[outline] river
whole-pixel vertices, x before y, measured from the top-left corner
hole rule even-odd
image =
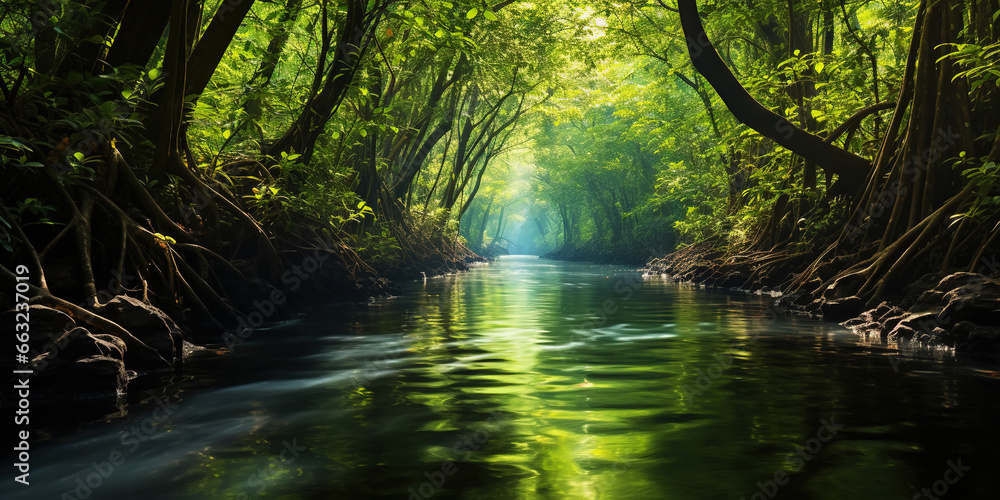
[[[997,366],[939,349],[897,349],[865,342],[836,324],[774,314],[770,298],[710,291],[622,267],[558,262],[513,255],[465,273],[406,283],[403,296],[360,304],[342,304],[312,309],[285,322],[260,329],[232,353],[197,352],[169,386],[136,392],[123,414],[94,420],[67,414],[61,427],[40,429],[32,450],[29,488],[7,479],[2,498],[176,499],[425,499],[823,499],[998,498],[1000,380]]]

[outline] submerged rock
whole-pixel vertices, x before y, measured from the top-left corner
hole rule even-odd
[[[857,316],[863,311],[864,304],[863,300],[856,296],[850,296],[844,298],[831,300],[825,299],[820,299],[819,308],[825,318],[836,321],[843,320]]]
[[[986,326],[967,321],[956,323],[950,333],[953,335],[956,348],[974,352],[1000,352],[1000,327],[994,326]]]
[[[910,297],[917,295],[916,299],[902,299],[909,304],[906,309],[884,302],[874,309],[859,314],[855,317],[842,323],[860,333],[868,334],[878,331],[883,340],[913,340],[933,342],[955,347],[961,350],[981,352],[1000,352],[1000,281],[980,274],[963,272],[948,275],[934,274],[926,275],[904,290]]]

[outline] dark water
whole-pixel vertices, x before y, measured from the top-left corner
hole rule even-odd
[[[822,499],[999,498],[998,366],[957,358],[945,351],[903,351],[867,344],[837,325],[770,314],[767,299],[710,292],[617,268],[511,257],[468,273],[413,283],[402,297],[372,303],[326,307],[256,333],[231,356],[204,352],[190,359],[185,374],[169,387],[148,392],[123,415],[60,430],[33,447],[31,485],[26,488],[5,479],[3,499],[43,498],[138,499],[207,498],[344,499],[365,498],[559,499]]]

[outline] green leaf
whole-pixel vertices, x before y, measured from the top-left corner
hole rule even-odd
[[[476,17],[478,13],[479,12],[477,8],[472,8],[467,12],[466,17],[468,19],[472,19]]]
[[[492,21],[497,21],[498,19],[496,15],[491,11],[486,10],[488,11],[484,11],[484,17],[489,20]]]
[[[82,161],[84,160],[85,156],[82,152],[77,152],[72,155],[77,159],[77,160]]]
[[[161,73],[159,69],[153,68],[155,69],[151,69],[148,73],[148,75],[151,80],[155,80],[159,77]]]
[[[816,63],[815,70],[817,74],[822,72],[826,65],[822,62]]]
[[[435,34],[435,36],[439,38],[443,38],[446,34],[446,33],[443,29],[439,29]]]

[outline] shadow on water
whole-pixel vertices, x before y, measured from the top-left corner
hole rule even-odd
[[[564,499],[912,498],[923,490],[948,498],[994,498],[999,380],[996,370],[940,351],[904,359],[881,347],[866,345],[837,325],[796,318],[772,319],[766,299],[710,292],[617,267],[566,263],[512,256],[464,274],[409,283],[403,296],[371,303],[329,306],[257,332],[232,355],[198,354],[189,360],[184,375],[167,387],[142,393],[124,415],[50,430],[46,441],[34,445],[30,488],[4,486],[4,499],[41,498],[270,498],[297,499],[361,498]]]

